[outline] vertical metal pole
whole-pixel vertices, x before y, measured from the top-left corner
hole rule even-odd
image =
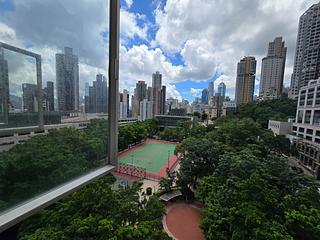
[[[111,165],[117,166],[118,144],[118,108],[119,76],[119,34],[120,8],[120,4],[119,0],[110,0],[109,25],[109,84],[108,119],[108,160]]]

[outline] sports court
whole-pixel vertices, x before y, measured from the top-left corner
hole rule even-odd
[[[142,143],[135,146],[119,154],[118,158],[119,162],[131,165],[138,167],[145,168],[147,172],[151,173],[155,173],[160,175],[164,177],[166,176],[166,170],[168,166],[168,160],[169,162],[169,169],[173,166],[177,160],[177,158],[174,154],[174,150],[176,145],[177,144],[165,141],[155,140],[148,139]]]

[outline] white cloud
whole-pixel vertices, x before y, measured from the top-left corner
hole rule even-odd
[[[131,8],[132,4],[133,4],[133,0],[125,0],[126,4],[128,8]]]
[[[168,0],[164,8],[159,8],[155,10],[155,16],[158,29],[153,45],[158,46],[166,53],[177,53],[181,55],[186,64],[177,79],[186,78],[184,79],[203,80],[213,75],[215,71],[223,72],[229,94],[234,96],[234,92],[229,91],[235,87],[236,71],[237,62],[245,55],[252,55],[256,57],[257,61],[257,76],[259,79],[261,62],[262,57],[266,54],[267,44],[277,36],[283,36],[288,48],[287,65],[285,77],[285,83],[288,84],[292,70],[293,61],[298,23],[300,15],[311,5],[318,2],[317,0],[280,0],[276,1],[270,0],[256,0],[258,1],[246,0],[237,1],[229,0],[200,0],[196,1],[188,0]]]
[[[200,89],[190,88],[190,94],[194,97],[200,97],[201,95],[201,93],[203,89]]]
[[[125,10],[121,9],[120,16],[121,22],[120,20],[121,26],[120,26],[122,37],[125,38],[131,38],[138,37],[142,39],[147,39],[148,26],[145,23],[144,27],[139,27],[137,23],[137,19],[144,19],[143,15],[137,14],[132,13]]]
[[[171,97],[179,100],[180,102],[182,99],[182,97],[179,91],[176,90],[176,86],[175,85],[167,84],[166,87],[166,92],[167,96],[165,97],[169,98]]]

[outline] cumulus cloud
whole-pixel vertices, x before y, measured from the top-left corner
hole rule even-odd
[[[203,89],[190,88],[190,94],[194,97],[200,97],[201,93]]]
[[[209,77],[215,71],[221,71],[226,79],[228,89],[234,89],[235,84],[236,64],[244,55],[253,55],[258,59],[257,74],[259,78],[260,72],[260,66],[261,58],[265,55],[268,42],[273,40],[277,36],[283,36],[288,48],[287,64],[287,68],[285,76],[285,83],[289,82],[293,60],[299,16],[311,5],[318,2],[317,0],[290,0],[286,1],[260,0],[255,1],[247,0],[236,1],[228,0],[214,0],[216,1],[204,0],[195,1],[189,0],[168,0],[163,9],[159,8],[155,10],[156,23],[159,29],[156,34],[154,45],[159,46],[165,52],[176,53],[180,53],[189,67],[188,71],[181,71],[191,79],[198,80],[202,80]],[[230,95],[234,94],[228,91]]]
[[[132,8],[131,7],[133,3],[133,0],[125,0],[125,2],[128,8]]]

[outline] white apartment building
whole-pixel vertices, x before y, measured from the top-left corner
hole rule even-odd
[[[307,86],[301,87],[299,91],[298,103],[297,107],[296,120],[293,124],[292,131],[294,135],[301,139],[294,141],[298,151],[299,155],[299,159],[300,163],[310,171],[319,181],[320,177],[320,79],[317,80],[312,80],[308,82]]]
[[[288,134],[291,130],[292,126],[292,122],[277,121],[273,120],[269,120],[268,125],[268,129],[269,129],[276,135],[284,135]]]
[[[140,111],[138,119],[140,121],[144,121],[153,117],[153,102],[146,99],[144,99],[144,100],[140,102]]]

